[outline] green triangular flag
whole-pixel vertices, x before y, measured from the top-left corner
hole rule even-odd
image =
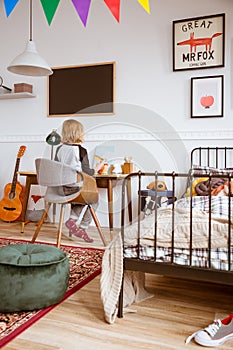
[[[61,0],[40,0],[46,17],[49,25],[51,24],[53,18],[57,8],[60,1]]]

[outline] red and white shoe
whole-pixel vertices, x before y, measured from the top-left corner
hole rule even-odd
[[[211,324],[205,328],[194,333],[189,337],[187,338],[185,343],[187,344],[194,338],[195,342],[203,346],[209,347],[213,347],[221,345],[225,342],[231,339],[233,339],[233,314],[230,314],[229,316],[222,320],[218,319],[214,321],[215,322]]]

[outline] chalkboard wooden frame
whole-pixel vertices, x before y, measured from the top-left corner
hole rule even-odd
[[[92,115],[111,115],[115,113],[115,91],[116,69],[116,62],[104,62],[102,63],[89,64],[73,66],[53,67],[53,74],[47,77],[47,113],[48,117],[61,117],[75,115],[83,116]]]

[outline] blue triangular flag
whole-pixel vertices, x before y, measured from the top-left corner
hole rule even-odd
[[[7,17],[9,16],[18,2],[20,0],[4,0],[5,9]]]

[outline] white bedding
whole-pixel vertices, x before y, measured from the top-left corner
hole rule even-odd
[[[228,241],[228,196],[223,201],[222,197],[215,197],[212,204],[213,204],[211,219],[211,248],[223,247],[227,247]],[[209,209],[207,197],[204,200],[203,197],[195,197],[193,205],[195,206],[192,211],[192,248],[208,248],[209,226],[209,215],[207,211],[197,209],[199,208],[203,209],[204,206]],[[189,199],[185,198],[178,201],[177,202],[174,209],[174,231],[175,233],[174,246],[178,248],[189,248],[190,244],[190,206]],[[172,238],[172,206],[158,209],[157,230],[157,246],[170,247]],[[151,215],[145,217],[140,224],[140,245],[146,245],[153,246],[154,238],[155,217],[153,212]],[[137,242],[138,223],[136,221],[133,225],[129,226],[125,229],[124,236],[125,245],[130,246],[135,246]],[[232,228],[231,228],[232,242],[233,242]],[[221,211],[216,210],[221,207]]]

